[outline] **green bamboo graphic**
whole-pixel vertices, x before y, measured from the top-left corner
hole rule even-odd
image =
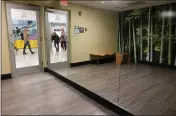
[[[150,62],[153,62],[153,36],[152,38],[153,34],[153,17],[151,17],[151,36],[150,37],[151,41],[151,45],[150,48],[151,46],[150,51]]]
[[[171,21],[172,23],[172,17],[171,16],[167,17],[169,18],[169,36],[168,49],[168,65],[171,65],[171,56],[172,58],[171,53],[171,45],[172,47],[171,43],[172,35],[171,29],[172,31]],[[169,10],[170,8],[170,13],[172,10],[172,6],[170,4],[169,8],[170,6]]]
[[[163,46],[164,40],[164,33],[165,19],[163,15],[162,20],[162,34],[161,39],[160,52],[160,59],[159,63],[163,63],[163,50],[164,44]],[[163,6],[163,10],[164,12],[164,8]]]
[[[122,16],[121,29],[121,38],[122,36],[121,43],[121,52],[124,53],[124,39],[123,26],[124,25],[123,21],[124,17],[123,18],[123,13],[122,11]]]
[[[140,34],[140,49],[141,47],[140,52],[140,60],[143,60],[143,23],[142,18],[141,16],[141,21]]]
[[[124,37],[122,40],[122,53],[124,53],[124,45],[125,47],[124,41]]]
[[[129,18],[129,54],[131,54],[131,20]]]
[[[149,13],[148,26],[148,40],[147,38],[148,42],[148,46],[147,50],[148,48],[147,54],[148,58],[147,61],[150,61],[150,24],[151,20],[150,22],[151,16],[150,17],[151,13],[151,8],[149,8]]]
[[[118,42],[119,46],[118,44],[119,48],[119,52],[121,52],[121,32],[119,28],[119,37]]]
[[[175,62],[174,63],[176,67],[176,54],[175,56]],[[175,37],[176,35],[176,24],[175,26]],[[176,43],[176,40],[175,41]]]
[[[133,24],[132,22],[133,26],[132,24],[133,32],[133,41],[134,51],[134,55],[135,63],[137,63],[136,48],[136,42],[135,38],[136,40],[135,35],[134,22],[134,18],[133,20]]]

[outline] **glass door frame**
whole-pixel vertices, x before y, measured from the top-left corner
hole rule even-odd
[[[27,74],[35,73],[43,71],[42,70],[42,60],[41,55],[42,57],[41,50],[40,33],[40,18],[39,20],[40,16],[40,7],[38,6],[32,6],[31,8],[31,5],[25,4],[15,3],[9,2],[5,2],[6,6],[7,23],[8,31],[8,36],[10,55],[11,65],[12,77],[15,77]],[[11,8],[17,9],[28,10],[35,11],[36,13],[37,30],[36,33],[37,33],[38,45],[38,59],[39,65],[32,66],[19,68],[16,68],[16,58],[13,45],[11,45],[10,40],[11,39],[13,34],[12,29],[12,23],[11,12]]]
[[[70,46],[69,43],[70,39],[69,41],[70,37],[69,39],[69,17],[68,12],[64,10],[60,10],[48,8],[45,8],[45,30],[46,46],[46,56],[47,68],[52,69],[59,69],[68,68],[70,66],[69,63],[69,55],[70,57],[69,46]],[[67,45],[67,61],[63,62],[61,62],[51,63],[50,56],[50,48],[51,50],[50,46],[51,48],[50,44],[51,46],[50,41],[51,41],[50,36],[48,33],[49,30],[47,29],[51,28],[49,26],[48,17],[48,13],[61,14],[66,15],[67,21],[66,33],[67,39],[66,43]]]

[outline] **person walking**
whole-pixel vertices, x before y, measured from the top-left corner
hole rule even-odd
[[[19,38],[20,35],[20,30],[17,26],[16,28],[16,33]]]
[[[62,49],[66,51],[66,39],[65,32],[63,28],[61,28],[61,45]]]
[[[28,27],[26,26],[23,32],[24,46],[23,50],[23,54],[28,54],[25,52],[27,45],[29,49],[31,53],[32,54],[36,53],[32,51],[31,48],[29,41],[29,34]]]
[[[60,39],[58,35],[57,36],[56,32],[53,32],[52,37],[53,42],[54,40],[54,46],[56,49],[56,51],[59,51],[59,45]]]

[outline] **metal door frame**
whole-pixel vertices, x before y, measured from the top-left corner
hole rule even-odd
[[[46,55],[47,63],[47,67],[51,69],[59,69],[68,68],[69,66],[69,54],[70,56],[69,47],[70,46],[69,43],[70,40],[69,35],[69,19],[68,12],[66,11],[54,9],[45,8],[45,30],[46,46]],[[51,28],[47,26],[49,26],[48,21],[48,13],[62,14],[66,15],[67,20],[67,24],[65,25],[67,25],[66,29],[67,41],[67,61],[64,62],[50,63],[50,46],[51,48],[50,43],[50,41],[48,33],[48,29]]]
[[[37,31],[38,45],[38,59],[39,65],[31,66],[30,67],[16,68],[16,64],[14,48],[9,41],[10,55],[11,65],[12,73],[12,77],[15,77],[23,75],[37,72],[41,72],[42,70],[42,65],[41,50],[40,33],[40,18],[39,20],[40,16],[40,7],[38,6],[34,6],[27,4],[29,5],[25,4],[20,4],[8,2],[5,2],[6,6],[7,23],[8,27],[8,42],[12,36],[11,37],[12,33],[12,23],[11,12],[11,8],[18,9],[27,10],[31,10],[36,12]]]

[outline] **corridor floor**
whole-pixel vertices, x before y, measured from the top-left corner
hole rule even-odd
[[[99,105],[82,94],[68,85],[52,76],[47,73],[35,73],[37,74],[32,74],[19,77],[2,81],[2,114],[5,115],[115,115],[114,113],[110,111]]]
[[[58,73],[89,90],[93,92],[111,102],[117,105],[131,113],[135,115],[176,115],[176,72],[175,70],[159,67],[143,64],[124,64],[120,66],[113,62],[111,63],[107,63],[98,65],[92,64],[85,65],[58,70],[59,69],[53,69]]]

